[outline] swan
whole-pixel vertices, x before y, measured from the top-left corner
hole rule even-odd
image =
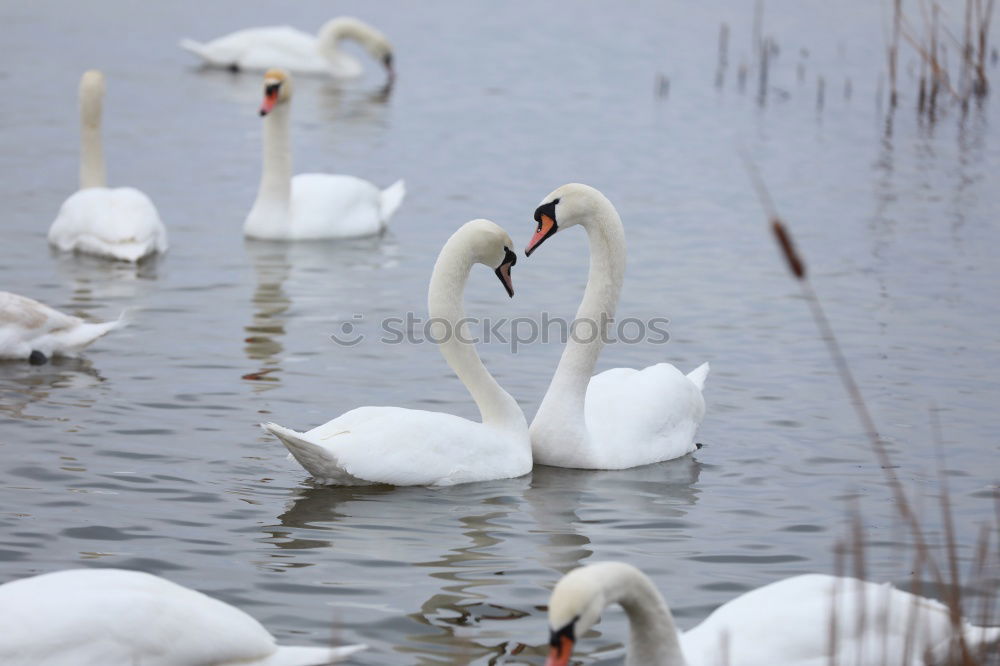
[[[361,406],[303,434],[270,422],[261,426],[280,439],[298,462],[318,480],[329,485],[354,485],[373,484],[445,486],[478,481],[518,477],[529,472],[533,464],[526,420],[516,401],[500,387],[481,361],[468,334],[462,299],[472,265],[479,262],[493,268],[510,296],[514,296],[510,272],[516,260],[511,239],[503,229],[488,220],[480,219],[468,222],[450,237],[440,252],[431,277],[428,296],[429,321],[437,322],[431,333],[446,361],[469,391],[480,410],[482,423],[443,413],[392,407]]]
[[[337,662],[367,646],[356,645],[333,648],[280,646],[265,628],[244,611],[149,573],[115,569],[78,569],[53,572],[0,584],[0,626],[5,627],[0,639],[0,662],[7,666],[141,666],[218,666],[239,664],[246,666],[315,666]]]
[[[309,173],[292,176],[291,155],[289,143],[289,117],[292,83],[290,74],[282,70],[267,70],[264,79],[264,98],[259,114],[264,117],[263,168],[257,197],[244,225],[244,234],[249,237],[266,240],[293,240],[358,237],[379,234],[401,203],[406,187],[401,179],[381,192],[373,183],[352,176]]]
[[[77,317],[63,313],[32,299],[13,293],[0,291],[0,359],[26,359],[34,365],[44,364],[51,355],[73,355],[110,331],[124,324],[124,315],[115,321],[100,323],[88,323]]]
[[[704,363],[686,376],[669,363],[661,363],[639,370],[618,367],[591,377],[605,337],[595,334],[601,323],[613,320],[623,280],[625,261],[624,233],[620,217],[611,202],[598,190],[582,184],[567,184],[550,193],[533,214],[538,228],[525,250],[527,257],[556,232],[579,223],[588,234],[591,256],[587,286],[576,317],[579,335],[570,336],[557,368],[530,428],[535,461],[544,465],[591,469],[623,469],[677,458],[695,450],[694,435],[706,409],[702,393],[710,364]]]
[[[358,19],[350,17],[339,17],[326,22],[315,36],[288,26],[254,28],[241,30],[204,43],[186,39],[181,39],[180,46],[202,58],[207,66],[241,70],[262,71],[276,67],[303,74],[328,74],[337,78],[353,78],[362,74],[362,65],[358,60],[340,49],[341,41],[354,40],[385,67],[390,80],[394,79],[393,50],[387,38],[380,31]]]
[[[773,666],[778,663],[788,666],[913,666],[944,663],[957,644],[949,609],[942,603],[872,582],[820,574],[805,574],[777,581],[726,602],[695,628],[679,635],[670,610],[651,581],[638,568],[619,562],[601,562],[578,568],[561,578],[552,593],[549,605],[550,651],[546,666],[568,665],[575,642],[593,626],[606,606],[617,603],[623,607],[631,625],[626,666]],[[981,628],[962,621],[961,630],[968,648],[981,651],[1000,641],[1000,628]]]
[[[81,128],[80,189],[64,202],[48,233],[48,242],[62,251],[73,251],[135,263],[150,255],[166,252],[168,246],[166,230],[152,202],[143,192],[131,187],[108,188],[106,184],[106,173],[100,132],[102,105],[105,89],[104,76],[99,70],[89,70],[83,74],[79,88]]]

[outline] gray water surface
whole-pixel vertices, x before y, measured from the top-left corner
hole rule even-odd
[[[952,106],[935,126],[916,119],[914,55],[902,57],[901,106],[888,133],[878,87],[884,64],[885,10],[876,3],[767,2],[763,26],[780,46],[766,105],[737,87],[736,68],[750,59],[753,3],[451,2],[342,2],[80,3],[41,1],[0,5],[4,102],[0,107],[1,286],[71,312],[106,320],[128,309],[133,324],[96,343],[82,358],[44,365],[0,364],[0,581],[69,567],[110,566],[148,570],[241,606],[287,643],[368,642],[357,664],[543,663],[547,636],[544,604],[557,577],[577,565],[606,558],[630,561],[652,576],[686,628],[738,593],[798,572],[837,572],[836,544],[847,536],[853,506],[864,516],[868,578],[908,585],[912,553],[884,481],[798,289],[783,267],[738,154],[743,147],[759,165],[809,264],[811,276],[933,544],[940,544],[938,463],[929,411],[940,417],[962,571],[971,569],[979,526],[993,520],[997,495],[1000,244],[996,99],[971,109],[963,122]],[[598,369],[670,361],[686,372],[710,360],[701,451],[685,459],[617,473],[538,468],[529,477],[443,489],[319,488],[256,423],[267,419],[304,430],[361,404],[399,405],[476,416],[474,404],[431,344],[379,345],[379,319],[425,312],[426,284],[439,248],[454,229],[475,216],[495,219],[523,246],[533,233],[533,209],[550,190],[570,180],[593,184],[614,201],[626,225],[630,259],[619,316],[670,318],[670,343],[608,346]],[[384,186],[405,177],[408,196],[383,239],[288,245],[243,241],[240,226],[254,198],[260,166],[259,76],[202,71],[176,44],[179,37],[208,38],[245,26],[289,23],[311,31],[334,13],[358,15],[383,29],[395,43],[399,80],[386,95],[377,65],[356,83],[298,79],[292,114],[296,170],[352,173]],[[171,252],[139,269],[48,252],[44,233],[77,180],[77,78],[89,66],[106,72],[105,141],[111,184],[134,185],[151,195],[170,231]],[[569,229],[515,268],[512,302],[488,270],[474,270],[465,301],[473,316],[572,316],[586,282],[586,235]],[[562,349],[557,342],[511,350],[497,341],[480,348],[492,372],[533,416]],[[578,646],[582,663],[621,663],[625,616],[610,610],[595,635]],[[731,26],[730,63],[721,90],[714,87],[718,30],[723,20]],[[965,589],[972,596],[1000,592],[996,557]],[[347,321],[369,338],[355,347],[338,347],[329,338]],[[657,95],[657,75],[670,78],[669,94]],[[817,108],[818,76],[826,83],[824,106]]]

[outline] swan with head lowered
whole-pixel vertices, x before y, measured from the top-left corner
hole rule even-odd
[[[81,123],[80,189],[64,202],[48,233],[48,242],[62,251],[72,251],[136,263],[149,255],[166,252],[168,246],[166,230],[153,203],[143,192],[131,187],[108,188],[101,136],[101,117],[105,86],[103,73],[91,69],[82,76],[79,88]]]
[[[275,67],[302,74],[328,74],[337,78],[351,78],[359,76],[364,71],[359,61],[341,49],[342,42],[350,40],[358,43],[376,60],[384,66],[391,81],[394,77],[393,50],[387,38],[380,31],[358,19],[350,17],[337,17],[322,26],[317,35],[312,35],[288,26],[280,26],[245,29],[202,43],[187,39],[180,40],[181,47],[199,56],[207,66],[239,70],[262,71]]]
[[[514,296],[510,272],[517,259],[509,235],[495,223],[481,219],[468,222],[452,235],[441,250],[431,277],[428,296],[429,321],[435,322],[431,335],[448,364],[466,387],[479,408],[481,423],[444,413],[382,406],[359,407],[303,434],[269,422],[262,426],[281,440],[295,459],[320,482],[332,485],[362,485],[373,484],[446,486],[462,483],[518,477],[531,471],[532,459],[526,420],[517,402],[502,389],[483,364],[469,335],[463,304],[464,289],[473,264],[481,263],[493,270],[510,296]]]
[[[613,320],[622,284],[625,266],[625,246],[622,222],[612,203],[600,191],[582,184],[567,184],[549,194],[535,212],[537,229],[525,252],[529,257],[544,241],[559,231],[579,224],[587,233],[590,245],[590,269],[583,300],[577,312],[575,326],[581,326],[579,335],[570,336],[557,368],[530,429],[535,461],[544,465],[592,469],[623,469],[677,458],[697,449],[693,437],[706,409],[702,392],[710,367],[706,362],[686,375],[667,362],[641,369],[617,368],[592,376],[605,336],[592,334]]]
[[[401,179],[383,191],[365,180],[353,176],[311,173],[292,176],[291,152],[289,138],[289,120],[292,92],[292,77],[283,70],[272,69],[266,73],[264,79],[264,97],[259,114],[264,117],[263,161],[262,174],[257,197],[244,225],[244,234],[249,237],[266,240],[301,240],[363,237],[383,232],[389,219],[400,205],[405,194],[405,184]]]
[[[279,646],[272,635],[251,616],[230,605],[151,574],[117,569],[79,569],[61,571],[12,581],[0,586],[0,662],[6,666],[234,666],[317,666],[335,663],[365,648],[364,644],[336,648]]]
[[[1000,642],[1000,628],[976,627],[961,619],[957,628],[946,605],[883,585],[847,578],[812,573],[784,579],[747,593],[722,605],[699,625],[683,634],[678,632],[670,610],[650,579],[633,566],[617,562],[602,562],[575,569],[562,578],[553,590],[549,605],[550,651],[546,666],[567,666],[576,643],[597,621],[606,605],[620,604],[631,625],[625,666],[891,666],[923,666],[931,664],[957,663],[958,632],[970,652],[984,654]]]
[[[72,356],[102,336],[124,324],[124,318],[109,322],[89,323],[77,317],[61,312],[32,299],[9,292],[0,292],[0,359],[25,359],[34,365],[44,364],[50,356],[59,355]]]

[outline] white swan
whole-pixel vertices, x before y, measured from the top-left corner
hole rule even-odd
[[[264,79],[264,99],[259,113],[264,117],[263,166],[258,195],[244,225],[244,234],[249,237],[267,240],[294,240],[359,237],[381,233],[401,202],[406,191],[402,179],[382,191],[370,182],[352,176],[309,173],[293,177],[289,139],[289,118],[292,83],[290,75],[280,69],[266,71]]]
[[[26,359],[36,365],[44,364],[51,355],[74,355],[103,335],[125,323],[123,317],[111,322],[89,323],[77,317],[65,314],[32,299],[12,293],[0,291],[0,359]]]
[[[472,395],[480,411],[482,423],[443,413],[392,407],[360,407],[303,434],[271,423],[261,425],[280,439],[298,462],[321,482],[336,485],[386,484],[443,486],[469,482],[518,477],[529,472],[532,466],[531,450],[525,418],[516,401],[500,387],[483,364],[469,336],[463,310],[463,292],[473,263],[483,263],[494,270],[512,297],[510,270],[516,261],[511,238],[500,226],[481,218],[464,224],[445,244],[434,267],[428,294],[429,321],[438,320],[432,332],[446,361]]]
[[[82,76],[79,88],[81,123],[80,189],[64,202],[48,233],[48,242],[62,251],[73,251],[132,262],[136,262],[152,254],[166,252],[168,246],[166,231],[154,205],[144,193],[132,187],[108,188],[101,138],[101,114],[105,86],[103,73],[91,69]]]
[[[603,321],[606,325],[614,316],[623,280],[625,261],[624,233],[620,217],[611,202],[595,188],[579,184],[567,184],[550,193],[534,213],[538,228],[525,251],[528,256],[555,232],[579,223],[587,232],[590,245],[590,269],[585,293],[576,315],[578,335],[571,336],[530,429],[536,463],[547,465],[591,469],[622,469],[676,458],[695,450],[694,435],[706,409],[701,392],[710,367],[706,362],[686,376],[667,362],[640,369],[615,368],[591,377],[605,337],[596,334]]]
[[[948,608],[942,603],[894,589],[890,584],[880,585],[856,579],[814,574],[795,576],[762,587],[727,602],[696,627],[679,635],[670,611],[651,581],[634,566],[616,562],[603,562],[575,569],[558,581],[549,602],[550,654],[545,666],[564,666],[568,664],[575,642],[593,626],[606,606],[617,603],[623,607],[631,624],[626,666],[829,666],[918,666],[944,663],[957,643]],[[966,645],[974,651],[983,651],[1000,641],[1000,628],[981,628],[962,621],[961,629]]]
[[[315,666],[337,662],[366,647],[362,644],[337,648],[277,646],[274,637],[251,616],[228,604],[147,573],[113,569],[80,569],[60,571],[17,580],[0,586],[0,663],[8,666],[190,666],[197,664],[207,666],[241,665],[250,666]]]
[[[204,43],[186,39],[181,40],[180,46],[202,58],[207,66],[241,70],[262,71],[273,68],[280,68],[303,74],[327,74],[339,78],[358,77],[362,72],[362,65],[358,60],[340,49],[341,41],[355,40],[376,60],[383,64],[391,81],[394,76],[392,47],[385,35],[373,27],[355,18],[340,17],[327,21],[315,36],[288,26],[254,28],[241,30]]]

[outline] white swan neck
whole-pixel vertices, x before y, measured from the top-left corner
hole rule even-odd
[[[438,347],[446,361],[466,387],[478,406],[483,424],[498,427],[526,428],[525,418],[518,404],[496,381],[483,364],[477,352],[466,323],[462,299],[472,265],[471,253],[461,237],[452,237],[443,248],[436,262],[430,282],[428,297],[428,308],[430,319],[438,321],[431,327],[435,340],[442,340]]]
[[[102,93],[100,89],[95,86],[83,85],[80,94],[81,136],[80,166],[79,171],[80,189],[107,186],[106,170],[101,135]]]
[[[680,644],[679,635],[670,610],[650,579],[633,567],[616,563],[607,563],[602,570],[602,584],[607,604],[619,603],[624,609],[629,620],[630,635],[626,662],[626,666],[687,666]]]
[[[558,391],[560,401],[568,401],[582,416],[586,391],[598,359],[611,328],[610,323],[615,314],[623,280],[626,254],[623,228],[620,217],[610,202],[605,201],[581,223],[587,232],[590,249],[590,264],[586,289],[576,315],[576,335],[570,335],[546,397]]]
[[[292,162],[289,138],[289,125],[290,103],[284,102],[276,105],[264,120],[263,157],[262,174],[257,197],[257,202],[281,203],[287,206],[290,201],[291,194]]]

